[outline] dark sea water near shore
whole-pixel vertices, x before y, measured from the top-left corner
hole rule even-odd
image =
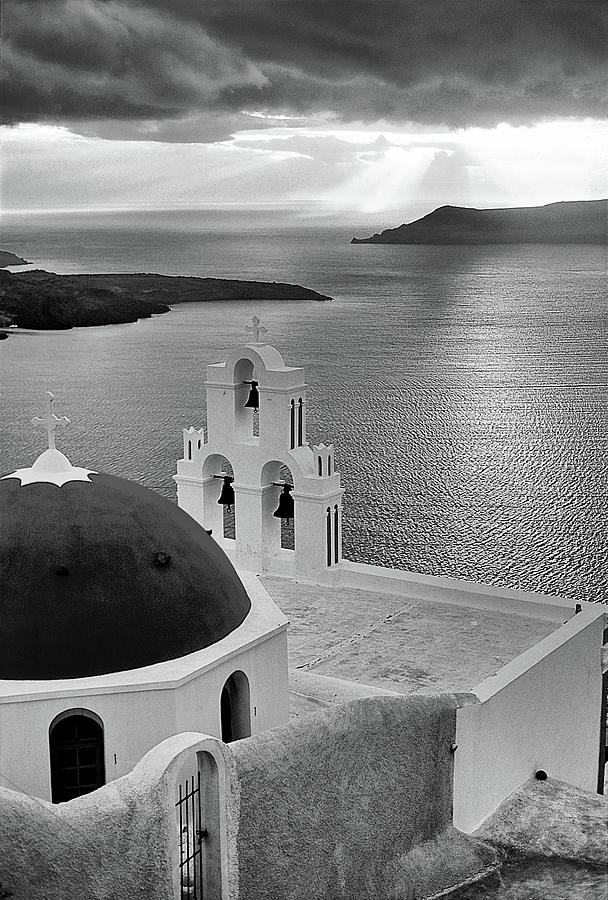
[[[44,447],[44,435],[28,423],[44,409],[44,390],[56,393],[56,412],[73,420],[57,441],[74,463],[133,478],[174,499],[173,471],[182,446],[181,427],[204,423],[204,366],[245,339],[244,325],[258,313],[288,364],[305,365],[308,385],[308,430],[311,441],[333,441],[345,489],[344,551],[350,559],[591,600],[608,600],[608,310],[605,248],[594,246],[350,246],[350,237],[369,228],[323,226],[274,213],[213,211],[6,217],[0,245],[53,272],[157,272],[299,283],[336,298],[334,303],[290,302],[185,304],[162,316],[130,325],[18,335],[0,343],[2,413],[1,474],[30,463]]]

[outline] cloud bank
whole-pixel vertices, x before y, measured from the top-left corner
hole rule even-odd
[[[5,114],[8,122],[78,123],[81,130],[108,136],[213,141],[254,123],[241,110],[255,110],[268,115],[323,117],[339,122],[412,122],[453,127],[490,126],[502,121],[518,124],[565,116],[604,116],[607,96],[606,49],[608,42],[608,4],[600,0],[293,0],[198,0],[48,0],[44,3],[12,0],[4,13]]]

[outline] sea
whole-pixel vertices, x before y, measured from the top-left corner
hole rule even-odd
[[[175,501],[175,460],[182,455],[182,427],[205,425],[205,366],[248,339],[245,327],[257,314],[268,329],[267,337],[290,365],[305,366],[308,388],[308,439],[333,443],[344,489],[344,554],[356,561],[591,601],[608,601],[608,330],[607,259],[605,247],[569,245],[415,246],[351,245],[350,237],[368,235],[371,229],[278,210],[216,209],[201,210],[18,214],[5,216],[0,246],[28,259],[36,267],[59,273],[150,272],[298,283],[333,297],[333,302],[225,302],[176,305],[168,314],[126,325],[14,334],[0,344],[1,435],[0,466],[3,475],[30,464],[45,445],[45,434],[29,422],[45,410],[45,390],[55,393],[55,413],[71,418],[57,442],[74,464],[134,479]]]

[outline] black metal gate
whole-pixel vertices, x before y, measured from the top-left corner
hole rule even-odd
[[[175,805],[179,815],[180,879],[180,900],[203,900],[203,851],[202,844],[207,833],[202,824],[201,791],[201,777],[199,772],[196,777],[192,776],[183,784],[179,785],[178,799]]]

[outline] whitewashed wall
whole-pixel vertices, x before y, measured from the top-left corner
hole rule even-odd
[[[58,714],[68,710],[84,710],[96,713],[103,720],[106,779],[107,783],[127,773],[149,749],[176,731],[173,691],[139,691],[135,692],[99,694],[34,699],[25,702],[3,703],[0,707],[0,785],[46,800],[51,800],[51,787],[49,741],[49,726]]]
[[[487,585],[469,581],[358,563],[343,559],[341,564],[335,567],[332,573],[337,584],[341,586],[397,595],[467,607],[527,616],[561,624],[574,613],[576,601],[555,595],[549,595]]]
[[[601,647],[605,616],[603,607],[586,604],[583,610],[550,635],[474,688],[472,692],[480,702],[458,709],[454,778],[454,826],[468,833],[474,830],[514,791],[542,768],[550,776],[589,791],[596,791],[599,745],[602,678]]]
[[[52,697],[39,697],[25,701],[0,704],[0,785],[50,801],[49,726],[59,713],[73,709],[93,712],[103,720],[106,783],[129,772],[150,749],[176,733],[197,730],[221,738],[220,713],[220,696],[223,685],[235,670],[243,671],[250,682],[251,730],[253,735],[288,720],[288,700],[286,666],[286,634],[282,632],[260,644],[219,663],[212,668],[175,687],[149,686],[122,690],[118,687],[103,693],[92,690]]]

